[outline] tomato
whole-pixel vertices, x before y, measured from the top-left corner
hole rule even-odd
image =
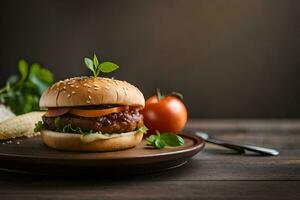
[[[49,117],[56,117],[61,116],[67,113],[70,113],[78,116],[85,117],[99,117],[111,114],[112,113],[122,112],[123,111],[128,109],[128,106],[118,106],[120,107],[115,107],[111,108],[96,110],[91,110],[75,108],[49,108],[47,112],[46,112],[44,116]]]
[[[96,110],[92,110],[76,109],[72,109],[71,108],[70,113],[78,116],[87,117],[99,117],[111,114],[112,113],[116,113],[121,112],[129,108],[126,106],[121,106],[119,107],[115,107],[106,109]]]
[[[67,113],[72,109],[68,108],[48,108],[48,110],[45,114],[44,116],[49,117],[55,117],[63,115]]]
[[[149,130],[149,133],[153,133],[157,130],[161,132],[168,132],[177,133],[181,131],[184,127],[186,123],[187,119],[187,110],[183,102],[176,97],[172,96],[166,96],[158,100],[157,96],[153,96],[146,100],[145,107],[141,112],[144,117],[144,122],[146,126]]]

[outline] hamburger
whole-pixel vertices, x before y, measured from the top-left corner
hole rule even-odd
[[[40,101],[40,107],[46,109],[46,113],[42,117],[42,122],[36,123],[36,131],[40,131],[43,142],[49,147],[61,150],[76,151],[112,151],[125,149],[134,147],[140,143],[146,130],[147,130],[143,123],[143,117],[139,111],[145,106],[145,100],[143,95],[139,89],[127,82],[113,79],[98,77],[74,77],[76,78],[67,79],[56,83],[47,89],[42,95]]]

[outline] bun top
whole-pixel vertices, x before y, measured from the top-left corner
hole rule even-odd
[[[84,106],[88,106],[106,104],[115,104],[133,106],[144,106],[145,102],[144,96],[139,89],[132,85],[124,81],[106,78],[98,77],[74,77],[76,78],[67,79],[63,81],[60,81],[54,84],[45,91],[42,95],[40,101],[40,107],[44,108],[53,107],[63,107]]]

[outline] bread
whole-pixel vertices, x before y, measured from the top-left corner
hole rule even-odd
[[[45,144],[50,147],[61,150],[72,151],[88,151],[92,152],[99,151],[113,151],[130,148],[134,147],[140,143],[143,137],[143,133],[141,132],[132,135],[112,138],[110,139],[103,139],[94,141],[90,143],[86,143],[81,140],[81,134],[61,133],[48,130],[44,130],[40,133]]]
[[[5,106],[1,104],[0,105],[0,123],[10,118],[12,118],[16,116],[10,109],[10,108]]]
[[[0,123],[0,140],[6,140],[15,138],[20,137],[30,137],[40,134],[34,132],[35,123],[42,120],[41,116],[45,113],[43,112],[31,112],[26,114],[25,114],[14,117]]]
[[[59,81],[45,91],[41,97],[40,102],[40,107],[44,108],[55,107],[88,106],[106,104],[116,104],[132,106],[144,106],[145,100],[143,95],[138,88],[124,81],[116,80],[107,78],[97,77],[74,77],[76,78],[67,79],[63,81]]]

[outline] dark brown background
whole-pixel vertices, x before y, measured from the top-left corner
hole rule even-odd
[[[50,68],[55,74],[57,79],[78,75],[89,74],[83,64],[83,58],[95,52],[104,59],[112,60],[120,65],[121,69],[112,76],[129,81],[141,88],[145,96],[149,96],[156,87],[160,87],[163,91],[168,92],[175,90],[183,93],[192,117],[300,117],[300,87],[299,83],[300,45],[300,1],[294,0],[185,0],[178,1],[164,0],[145,0],[74,1],[69,0],[37,1],[28,0],[24,1],[0,1],[0,84],[2,85],[10,74],[17,71],[16,64],[19,58],[24,58],[31,62],[38,62]]]

